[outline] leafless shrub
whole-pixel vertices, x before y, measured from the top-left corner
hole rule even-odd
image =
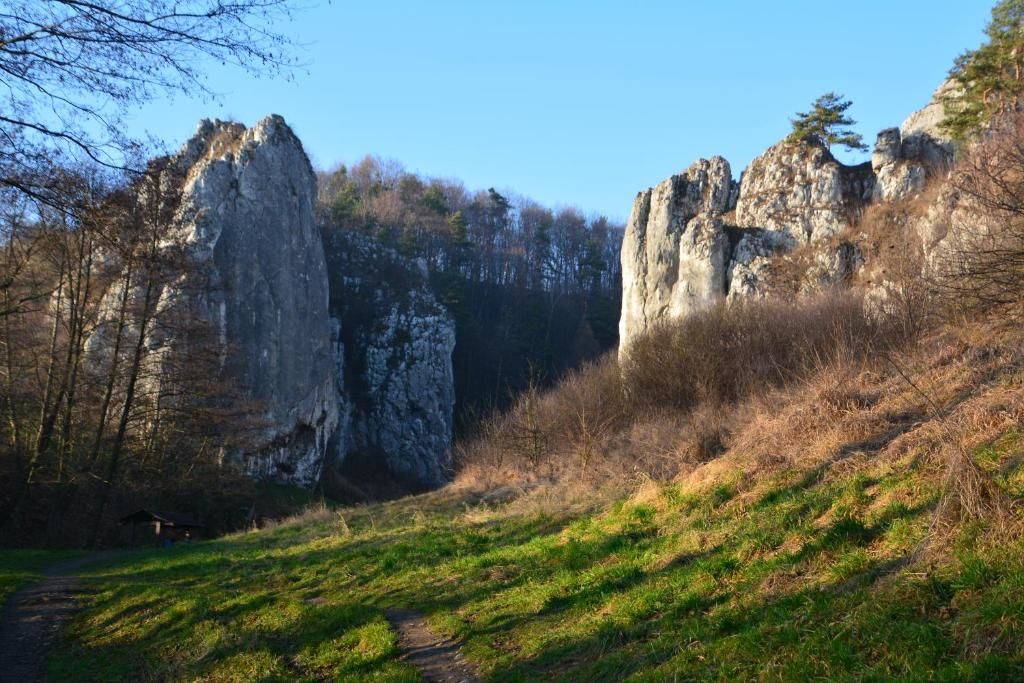
[[[957,206],[950,211],[948,234],[935,261],[934,289],[943,296],[954,311],[983,312],[999,309],[1018,317],[1023,313],[1024,297],[1024,114],[1012,114],[994,122],[984,139],[968,152],[951,178]]]
[[[547,393],[528,389],[510,410],[484,421],[476,437],[462,443],[457,453],[461,477],[482,481],[506,477],[533,480],[627,481],[640,476],[666,480],[721,456],[730,446],[740,406],[751,397],[802,381],[818,370],[859,367],[879,348],[889,348],[900,336],[890,326],[865,313],[861,299],[853,296],[830,294],[793,303],[753,302],[712,309],[658,330],[638,341],[620,366],[611,355],[576,371]],[[853,400],[836,394],[836,402]]]
[[[516,472],[531,477],[557,477],[566,470],[583,477],[592,469],[595,459],[607,452],[608,441],[630,421],[630,412],[623,402],[620,375],[614,357],[609,355],[570,374],[552,391],[542,392],[534,385],[521,395],[511,409],[484,421],[476,435],[459,446],[457,457],[462,473],[471,472],[478,478],[483,476],[482,469]]]
[[[638,341],[631,347],[623,363],[625,389],[631,402],[643,406],[669,405],[679,409],[689,409],[699,404],[718,404],[734,402],[744,397],[806,377],[814,370],[841,360],[863,358],[894,343],[900,337],[891,325],[866,313],[861,299],[851,294],[831,293],[795,304],[772,301],[758,301],[716,307],[690,316],[680,323],[662,326]]]

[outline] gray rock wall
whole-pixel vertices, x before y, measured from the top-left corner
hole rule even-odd
[[[318,481],[327,444],[338,423],[338,402],[328,310],[327,273],[320,234],[313,217],[317,182],[301,143],[281,117],[269,116],[250,129],[234,123],[206,120],[171,163],[185,177],[177,216],[178,240],[186,245],[198,271],[208,280],[183,290],[165,292],[164,297],[194,296],[201,316],[217,325],[226,350],[225,370],[260,413],[261,432],[246,453],[230,454],[250,475],[310,487]]]
[[[762,228],[784,232],[797,244],[816,242],[837,234],[849,226],[857,211],[871,200],[874,187],[874,175],[869,163],[851,167],[840,164],[825,147],[811,144],[795,144],[784,141],[770,148],[752,162],[742,176],[736,211],[736,224],[741,227]]]
[[[387,479],[401,487],[416,490],[438,487],[450,478],[454,395],[452,356],[455,344],[455,323],[430,291],[425,266],[407,260],[369,238],[350,231],[337,231],[328,238],[327,253],[331,276],[332,312],[340,322],[341,352],[339,363],[345,370],[351,429],[336,441],[329,464],[355,479]]]

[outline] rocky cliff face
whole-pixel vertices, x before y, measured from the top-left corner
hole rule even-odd
[[[182,315],[202,321],[203,338],[158,339],[152,325],[147,337],[153,381],[160,382],[160,364],[171,358],[176,344],[214,346],[225,379],[240,395],[236,398],[254,414],[247,445],[223,456],[256,478],[310,487],[319,482],[326,464],[335,467],[348,460],[363,464],[371,476],[384,476],[418,490],[440,485],[448,479],[454,393],[451,363],[455,326],[429,292],[424,273],[366,238],[336,236],[327,261],[321,232],[314,219],[316,179],[300,142],[281,117],[271,115],[250,129],[236,123],[205,120],[182,150],[162,163],[156,205],[171,218],[161,248],[188,260],[180,276],[160,284],[158,318]],[[94,362],[104,362],[110,327],[101,323],[89,343]],[[111,320],[123,290],[114,285],[103,298]],[[147,202],[147,190],[140,187],[140,199]]]
[[[742,176],[736,211],[736,224],[742,227],[763,228],[784,233],[796,244],[816,242],[837,234],[849,225],[854,214],[871,199],[874,187],[874,176],[869,164],[850,167],[841,164],[824,148],[817,145],[788,143],[784,141],[770,148],[752,162]]]
[[[953,143],[939,126],[944,112],[940,99],[951,86],[947,83],[938,89],[929,105],[908,117],[901,127],[883,130],[878,135],[872,156],[871,165],[877,179],[873,194],[874,201],[894,201],[908,198],[920,193],[928,179],[947,171],[953,159]]]
[[[339,422],[328,311],[327,273],[320,234],[313,217],[317,181],[301,144],[281,117],[269,116],[250,129],[235,123],[203,121],[193,137],[171,161],[174,177],[184,177],[176,219],[177,240],[183,243],[205,281],[181,290],[171,288],[163,294],[165,300],[192,296],[199,315],[215,324],[225,350],[225,370],[261,413],[261,430],[248,453],[232,455],[252,475],[310,487],[318,481],[328,440]]]
[[[728,162],[719,156],[708,160],[699,160],[683,173],[637,195],[625,233],[622,250],[623,298],[620,322],[620,348],[627,348],[633,337],[660,321],[685,315],[725,294],[727,260],[729,244],[722,215],[734,207],[735,189]]]
[[[623,306],[620,322],[620,355],[626,351],[636,336],[661,322],[680,318],[719,301],[762,296],[769,291],[774,260],[801,245],[814,244],[820,252],[805,281],[797,284],[800,289],[817,289],[846,279],[855,268],[859,255],[854,246],[829,239],[848,227],[854,215],[871,197],[875,181],[869,165],[843,167],[822,147],[782,142],[758,157],[744,174],[738,186],[732,179],[728,162],[720,157],[698,161],[685,172],[637,195],[627,227],[622,250]]]
[[[454,391],[451,356],[455,345],[455,323],[429,290],[425,264],[414,264],[369,238],[352,232],[336,231],[326,240],[331,286],[331,311],[340,324],[339,366],[343,368],[347,386],[349,429],[334,440],[329,464],[357,482],[389,480],[407,489],[420,490],[439,486],[449,479]]]
[[[677,319],[717,301],[759,297],[773,292],[796,293],[815,291],[848,281],[864,265],[864,256],[856,245],[839,237],[851,227],[868,203],[906,199],[920,193],[928,179],[946,172],[952,159],[952,146],[939,127],[943,114],[940,100],[949,84],[939,89],[928,106],[909,117],[902,127],[880,132],[871,162],[849,167],[840,163],[822,146],[783,141],[768,149],[748,166],[737,185],[731,180],[728,162],[720,158],[699,161],[684,173],[637,195],[622,248],[623,306],[620,322],[620,357],[637,336],[662,321]],[[943,238],[948,206],[920,227],[926,253]],[[939,199],[950,206],[951,198]]]

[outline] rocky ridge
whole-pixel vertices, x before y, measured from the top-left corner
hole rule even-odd
[[[686,171],[636,195],[622,248],[623,300],[620,322],[620,358],[636,337],[657,324],[682,317],[718,302],[764,296],[774,291],[811,292],[849,280],[864,264],[864,256],[857,245],[842,238],[869,204],[910,198],[921,192],[929,178],[947,172],[952,159],[952,145],[939,128],[942,115],[940,100],[949,84],[943,84],[927,107],[909,117],[902,127],[880,132],[870,162],[846,167],[821,145],[781,141],[757,157],[735,183],[725,158],[700,159]],[[801,270],[797,281],[785,281],[778,266],[799,257]]]

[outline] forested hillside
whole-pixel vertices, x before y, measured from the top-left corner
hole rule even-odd
[[[544,387],[578,364],[615,346],[621,294],[620,247],[624,227],[603,217],[590,217],[578,208],[548,209],[525,197],[502,194],[493,189],[471,192],[460,182],[411,174],[396,163],[370,156],[350,167],[342,165],[330,172],[320,172],[320,219],[328,241],[332,230],[353,230],[368,234],[427,267],[435,294],[455,317],[457,342],[453,358],[456,392],[456,422],[463,429],[473,427],[479,417],[508,404],[512,397],[533,383]]]

